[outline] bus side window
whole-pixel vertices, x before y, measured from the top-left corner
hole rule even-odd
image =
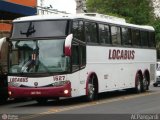
[[[96,23],[85,22],[85,29],[86,41],[92,43],[98,43],[98,40],[97,35],[98,37],[97,32],[97,27]]]
[[[99,24],[99,39],[101,44],[111,44],[110,38],[111,38],[109,27],[108,25]]]
[[[75,43],[72,45],[72,71],[75,71],[79,69],[79,45]]]
[[[149,47],[155,47],[156,43],[155,42],[155,36],[154,32],[149,32]]]
[[[121,36],[120,27],[112,26],[111,25],[111,30],[112,40],[112,44],[115,45],[120,45],[121,43]]]
[[[122,45],[132,45],[131,36],[131,29],[127,28],[122,28]]]
[[[77,20],[79,21],[73,21],[73,27],[72,28],[73,34],[75,38],[84,42],[85,42],[84,36],[84,32],[83,21]]]
[[[80,52],[79,50],[80,54],[80,67],[84,67],[86,64],[86,46],[80,45]]]
[[[132,34],[132,45],[135,46],[140,46],[141,43],[140,38],[140,34],[139,30],[133,29],[131,30]]]
[[[146,31],[140,31],[141,37],[141,45],[144,46],[148,46],[148,32]]]

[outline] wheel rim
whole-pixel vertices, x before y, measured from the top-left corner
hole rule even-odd
[[[141,86],[140,79],[141,81],[139,74],[137,77],[137,91],[140,92],[141,92]]]
[[[138,81],[137,89],[139,93],[141,90],[140,81]]]
[[[148,82],[145,78],[143,84],[143,89],[146,90],[147,90]]]
[[[95,89],[93,84],[91,83],[89,83],[88,86],[88,97],[91,99],[95,98],[94,97]]]

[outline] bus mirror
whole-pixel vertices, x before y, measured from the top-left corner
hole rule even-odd
[[[65,45],[64,48],[65,46],[64,51],[65,56],[71,56],[71,48],[73,36],[73,34],[69,34],[66,38],[65,41]]]

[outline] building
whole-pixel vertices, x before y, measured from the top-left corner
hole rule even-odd
[[[77,4],[76,9],[77,14],[78,13],[82,13],[87,12],[86,5],[86,0],[75,0],[76,2],[76,6]]]
[[[152,0],[154,9],[155,17],[156,17],[160,18],[160,0]]]
[[[37,14],[36,13],[36,7],[37,5],[36,0],[0,0],[0,38],[3,37],[8,37],[11,30],[11,24],[12,20],[18,17],[26,16],[31,15]]]

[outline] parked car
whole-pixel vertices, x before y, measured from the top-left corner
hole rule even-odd
[[[156,87],[160,84],[160,62],[157,62],[156,75],[156,80],[154,84],[153,82],[153,86]]]

